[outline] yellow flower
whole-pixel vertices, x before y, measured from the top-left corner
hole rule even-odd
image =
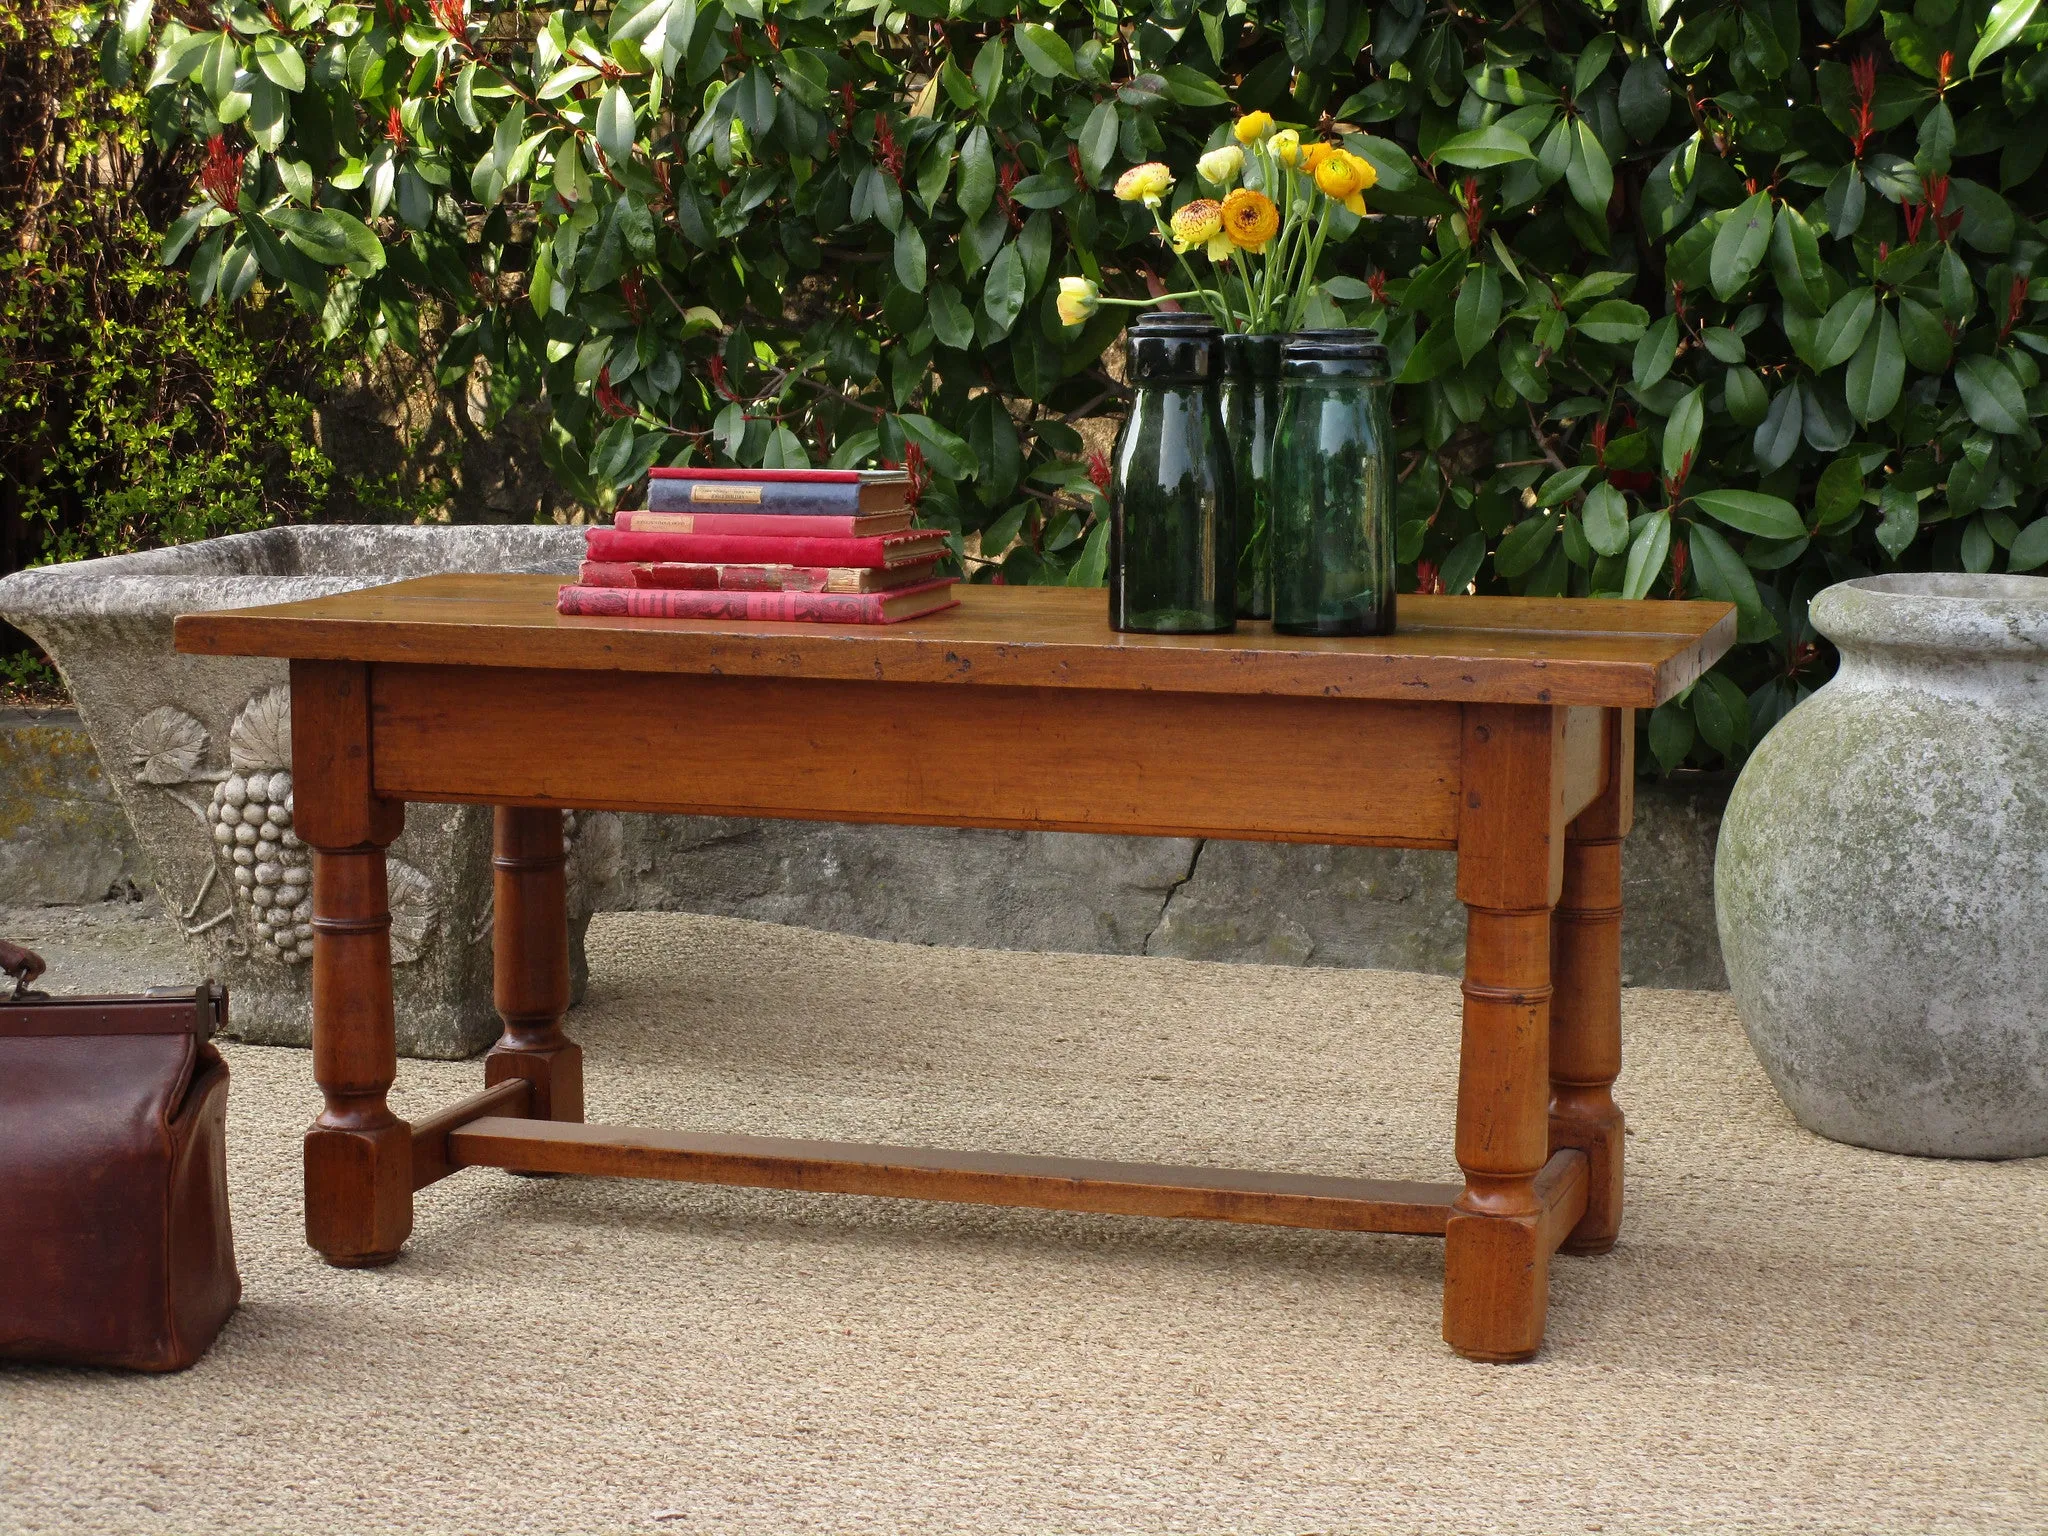
[[[1232,260],[1236,247],[1228,235],[1220,231],[1208,241],[1205,248],[1205,253],[1209,260],[1218,265],[1228,265]]]
[[[1312,175],[1325,160],[1337,152],[1336,147],[1325,142],[1316,141],[1303,146],[1299,158],[1299,169]]]
[[[1084,277],[1069,276],[1061,278],[1056,303],[1056,308],[1062,323],[1069,326],[1081,324],[1096,313],[1101,300],[1098,284]]]
[[[1292,167],[1298,163],[1301,148],[1298,133],[1292,129],[1283,129],[1273,135],[1268,144],[1268,149],[1281,164]]]
[[[1213,200],[1199,199],[1187,203],[1172,216],[1171,225],[1176,252],[1183,254],[1199,245],[1206,245],[1218,235],[1222,227],[1222,207]]]
[[[1235,245],[1253,254],[1260,254],[1278,231],[1279,211],[1270,198],[1255,190],[1240,188],[1229,194],[1222,204],[1221,211],[1224,232]]]
[[[1340,202],[1352,213],[1363,216],[1366,211],[1361,192],[1376,183],[1376,173],[1368,161],[1345,150],[1337,150],[1322,159],[1314,171],[1316,184],[1325,194]]]
[[[1128,202],[1142,202],[1149,208],[1156,208],[1174,183],[1170,170],[1164,163],[1148,162],[1128,169],[1119,179],[1114,189],[1114,195],[1120,200]]]
[[[1235,126],[1235,136],[1241,144],[1252,144],[1265,139],[1274,132],[1274,120],[1267,112],[1255,111],[1241,116]]]
[[[1203,155],[1198,162],[1197,169],[1202,181],[1219,188],[1226,188],[1236,183],[1242,173],[1245,161],[1244,151],[1235,145],[1226,145]]]

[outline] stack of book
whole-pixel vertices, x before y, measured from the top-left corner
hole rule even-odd
[[[557,607],[562,614],[675,618],[886,624],[955,606],[951,578],[936,574],[947,547],[943,531],[913,529],[909,476],[901,471],[870,471],[671,468],[651,470],[647,510],[618,512],[614,525],[589,529],[578,583],[561,587]]]

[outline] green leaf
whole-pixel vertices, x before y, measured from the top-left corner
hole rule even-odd
[[[1820,368],[1825,369],[1844,363],[1857,352],[1876,312],[1876,293],[1872,288],[1852,290],[1831,306],[1820,321],[1815,343]]]
[[[1603,221],[1613,192],[1613,172],[1611,162],[1589,123],[1582,117],[1573,121],[1575,136],[1566,175],[1567,183],[1575,201],[1590,215]]]
[[[1074,76],[1074,57],[1071,48],[1059,34],[1047,26],[1025,23],[1014,28],[1012,35],[1020,54],[1033,71],[1048,78]]]
[[[1749,728],[1747,700],[1739,688],[1717,671],[1702,678],[1692,691],[1690,701],[1700,734],[1723,757],[1734,758],[1747,743]]]
[[[1788,463],[1801,442],[1803,427],[1803,406],[1801,392],[1795,383],[1787,382],[1773,399],[1764,420],[1755,430],[1752,449],[1758,468],[1766,474]]]
[[[304,61],[296,47],[275,33],[268,33],[255,38],[252,50],[259,69],[276,85],[289,92],[297,92],[303,89],[306,79]]]
[[[2048,516],[2040,516],[2020,530],[2010,547],[2008,567],[2011,572],[2023,572],[2048,564]]]
[[[1014,325],[1026,299],[1026,278],[1025,263],[1017,241],[1004,246],[990,267],[984,286],[983,307],[1001,333],[1007,335]]]
[[[156,254],[159,265],[169,266],[175,263],[188,245],[204,219],[215,209],[210,201],[196,204],[174,220],[167,232]]]
[[[955,198],[961,210],[970,222],[978,222],[992,204],[997,182],[996,172],[987,129],[977,124],[967,135],[960,149],[960,169]]]
[[[1439,573],[1445,593],[1454,595],[1463,594],[1476,577],[1485,557],[1486,549],[1485,535],[1474,532],[1458,543],[1445,558]],[[2044,519],[2038,527],[2048,527],[2048,519]]]
[[[1814,501],[1818,524],[1822,528],[1845,521],[1856,513],[1862,504],[1864,485],[1862,469],[1858,460],[1851,456],[1834,460],[1821,474],[1816,485]]]
[[[1591,488],[1586,494],[1582,512],[1582,527],[1588,542],[1602,556],[1618,556],[1628,548],[1630,533],[1625,495],[1613,485],[1604,482]]]
[[[1667,776],[1683,765],[1695,742],[1697,730],[1690,710],[1677,700],[1670,700],[1651,711],[1648,728],[1650,746],[1662,770]]]
[[[1201,108],[1230,105],[1230,98],[1217,81],[1186,64],[1167,65],[1160,73],[1174,102],[1182,106]]]
[[[1681,397],[1672,411],[1665,425],[1662,448],[1662,465],[1666,479],[1677,480],[1690,469],[1690,461],[1695,458],[1704,422],[1703,389],[1695,388]]]
[[[1470,169],[1483,169],[1535,158],[1527,140],[1510,130],[1497,125],[1491,125],[1454,136],[1437,147],[1430,159]]]
[[[1091,185],[1099,183],[1117,147],[1119,126],[1117,110],[1113,102],[1103,101],[1094,107],[1082,129],[1078,140],[1083,173]]]
[[[1880,307],[1876,324],[1868,328],[1861,346],[1850,362],[1844,384],[1845,396],[1850,412],[1859,423],[1868,423],[1888,416],[1898,401],[1904,379],[1905,361],[1898,326],[1888,309]]]
[[[1637,344],[1633,359],[1632,372],[1636,388],[1646,389],[1661,381],[1670,371],[1675,360],[1678,335],[1678,321],[1676,315],[1666,315],[1650,325]]]
[[[1987,17],[1984,30],[1972,51],[1968,62],[1967,71],[1972,76],[1984,60],[2012,43],[2028,27],[2040,0],[1998,0]]]
[[[1605,300],[1590,307],[1575,321],[1575,329],[1595,341],[1613,343],[1629,343],[1638,341],[1643,335],[1648,324],[1648,313],[1640,306],[1623,300]]]
[[[1515,525],[1502,540],[1495,553],[1494,563],[1497,573],[1504,578],[1514,579],[1531,570],[1546,552],[1558,529],[1548,513],[1534,513]]]
[[[1739,641],[1750,644],[1778,633],[1778,626],[1760,599],[1753,576],[1745,563],[1720,534],[1703,522],[1693,521],[1687,536],[1692,568],[1702,594],[1709,599],[1732,603],[1738,608]]]
[[[1746,287],[1770,246],[1774,223],[1770,195],[1767,188],[1750,197],[1721,227],[1715,238],[1710,261],[1710,282],[1715,296],[1725,302],[1731,300]]]
[[[1724,377],[1724,406],[1739,425],[1753,428],[1766,420],[1769,404],[1769,396],[1761,379],[1755,370],[1745,366],[1729,368]]]
[[[1962,536],[1960,550],[1963,565],[1966,571],[1979,574],[1989,571],[1995,559],[1996,547],[1980,516],[1970,520]]]
[[[596,113],[596,134],[600,146],[613,165],[623,165],[631,159],[634,140],[634,111],[622,85],[614,82],[604,93]]]
[[[926,415],[904,414],[892,418],[901,428],[906,439],[916,442],[927,459],[939,474],[951,479],[970,478],[978,472],[979,464],[970,446],[958,435],[930,420]]]
[[[1468,271],[1457,298],[1455,310],[1455,333],[1462,361],[1467,363],[1492,341],[1499,325],[1502,303],[1501,283],[1498,272],[1489,265],[1475,264]]]
[[[929,316],[934,333],[942,344],[957,350],[965,350],[974,340],[974,324],[972,316],[962,302],[956,289],[949,283],[942,281],[932,286],[929,298]]]
[[[1807,530],[1793,504],[1778,497],[1757,492],[1734,490],[1697,492],[1691,500],[1716,520],[1739,530],[1769,538],[1794,538],[1806,536]]]
[[[913,222],[906,219],[896,233],[893,246],[893,268],[899,282],[912,292],[923,292],[927,277],[927,254],[924,240]]]
[[[1631,62],[1622,79],[1617,104],[1623,127],[1638,143],[1647,143],[1656,138],[1668,117],[1672,102],[1665,61],[1654,53],[1646,52]]]
[[[1880,496],[1880,509],[1883,515],[1875,535],[1880,546],[1895,559],[1913,542],[1919,531],[1918,503],[1915,494],[1897,485],[1888,484]]]
[[[1898,324],[1904,355],[1913,367],[1925,373],[1938,374],[1947,371],[1953,352],[1953,345],[1939,318],[1924,305],[1902,294],[1898,300]]]
[[[1623,597],[1633,600],[1645,598],[1663,572],[1671,538],[1671,525],[1668,513],[1660,511],[1645,518],[1638,525],[1629,548],[1622,590]]]
[[[1982,354],[1973,354],[1958,359],[1955,372],[1956,383],[1971,420],[1988,431],[2021,436],[2026,433],[2028,413],[2025,398],[2018,381],[2007,366],[1997,358]]]
[[[1789,303],[1819,315],[1827,308],[1829,291],[1825,266],[1812,227],[1798,210],[1788,203],[1779,206],[1773,234],[1772,258],[1775,281],[1781,296]]]

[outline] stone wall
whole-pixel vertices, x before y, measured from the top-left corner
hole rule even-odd
[[[621,815],[609,878],[595,897],[602,908],[702,911],[915,942],[1007,949],[1149,954],[1224,961],[1457,972],[1463,959],[1463,915],[1454,895],[1454,862],[1449,854],[1402,850]],[[139,853],[75,713],[52,711],[0,713],[0,906],[68,905],[98,901],[148,884]],[[1714,780],[1679,788],[1647,780],[1638,785],[1637,824],[1625,847],[1624,975],[1636,986],[1725,988],[1712,906],[1712,860],[1726,785]]]

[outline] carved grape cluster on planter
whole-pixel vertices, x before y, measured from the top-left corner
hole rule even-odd
[[[201,766],[211,743],[203,724],[176,706],[164,706],[139,719],[131,733],[131,759],[138,782],[155,785],[199,818],[211,835],[216,857],[191,904],[179,914],[188,934],[195,935],[233,921],[244,945],[285,964],[301,964],[313,954],[310,856],[294,831],[289,689],[279,686],[251,698],[230,726],[227,770],[210,770]],[[394,964],[414,962],[431,939],[439,912],[431,881],[411,865],[387,856]],[[228,875],[226,908],[204,919],[199,916],[224,869]],[[179,786],[210,782],[211,798],[203,807]]]

